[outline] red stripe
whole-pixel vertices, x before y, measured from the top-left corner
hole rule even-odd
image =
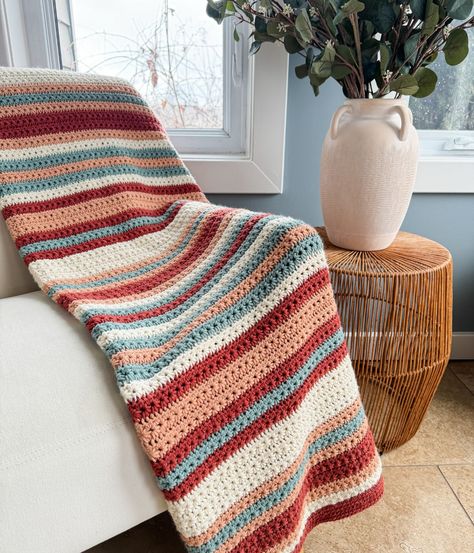
[[[174,264],[169,264],[136,282],[119,285],[113,285],[109,288],[92,293],[86,292],[74,294],[80,298],[99,299],[106,293],[108,297],[118,297],[131,292],[130,287],[135,294],[147,290],[157,285],[162,284],[179,273],[183,273],[185,268],[190,265],[206,251],[207,246],[219,229],[218,225],[222,220],[224,210],[214,213],[208,217],[208,228],[201,222],[203,240],[196,239],[194,249],[189,249],[183,257],[177,259]],[[232,246],[220,260],[194,285],[183,294],[169,303],[153,309],[143,310],[137,313],[122,315],[107,314],[94,316],[87,321],[86,326],[91,330],[98,324],[105,322],[127,322],[140,321],[145,318],[154,317],[172,310],[176,308],[191,297],[205,285],[228,261],[235,253],[258,220],[266,216],[258,213],[245,223]]]
[[[186,194],[194,192],[200,192],[199,187],[195,184],[191,183],[178,185],[160,186],[149,186],[134,182],[118,183],[100,188],[94,188],[52,199],[16,204],[5,207],[2,212],[5,220],[12,216],[27,213],[36,213],[75,205],[99,198],[108,197],[121,192],[140,192],[152,195],[173,195]]]
[[[242,353],[250,350],[267,336],[294,312],[295,307],[303,303],[310,297],[318,292],[321,288],[329,283],[329,271],[325,268],[310,277],[296,290],[289,295],[278,305],[244,333],[221,349],[210,355],[183,373],[175,376],[172,381],[152,392],[128,403],[128,408],[134,422],[141,421],[153,413],[157,413],[185,394],[192,388],[210,377],[240,357]]]
[[[319,379],[338,365],[348,353],[344,342],[340,347],[318,364],[301,387],[296,390],[292,395],[274,406],[253,423],[212,454],[181,483],[172,489],[164,491],[165,498],[175,501],[185,496],[197,486],[202,480],[227,459],[255,438],[296,410],[308,393]],[[161,468],[159,459],[155,464],[154,468]],[[303,357],[300,353],[299,357]]]
[[[241,541],[232,549],[230,553],[264,552],[279,544],[294,533],[303,514],[305,498],[313,488],[306,479],[298,496],[294,503],[282,513],[266,524],[261,526]],[[337,503],[325,506],[314,513],[309,518],[300,541],[293,553],[301,552],[306,535],[318,524],[337,520],[353,515],[373,505],[382,497],[384,488],[383,477],[371,488],[360,494]],[[350,462],[355,450],[349,450],[344,456],[340,458],[339,462]],[[330,462],[334,459],[329,459],[321,468],[331,473]]]
[[[115,110],[84,110],[72,109],[67,111],[61,111],[50,113],[34,113],[0,118],[0,139],[7,139],[37,136],[47,134],[65,133],[75,131],[101,129],[134,130],[132,131],[152,130],[163,133],[163,128],[151,112],[145,113],[139,111]]]
[[[141,209],[137,208],[116,212],[115,214],[103,219],[96,219],[70,226],[66,226],[58,229],[20,236],[15,242],[18,248],[44,240],[57,239],[61,238],[72,237],[83,232],[90,231],[127,222],[134,218],[146,216],[157,217],[162,215],[169,209],[170,205],[166,205],[159,209]]]
[[[155,232],[161,231],[165,228],[173,221],[182,205],[183,204],[179,204],[174,207],[168,218],[164,221],[153,225],[143,226],[118,234],[112,236],[108,236],[96,239],[83,243],[63,248],[54,249],[31,253],[25,256],[24,262],[28,265],[34,261],[42,259],[57,259],[78,253],[92,250],[104,246],[126,241]]]
[[[219,430],[243,413],[261,398],[270,393],[282,383],[290,378],[307,360],[311,353],[325,341],[327,337],[334,334],[340,327],[339,317],[336,315],[323,325],[317,328],[302,347],[289,358],[284,360],[266,376],[257,382],[243,394],[221,411],[203,423],[182,439],[162,458],[153,467],[157,476],[163,476],[169,472],[213,433]]]

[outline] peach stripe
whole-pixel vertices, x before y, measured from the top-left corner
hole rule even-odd
[[[48,113],[52,114],[73,111],[82,111],[86,113],[97,111],[121,111],[141,113],[145,115],[152,116],[152,112],[148,106],[137,104],[133,104],[125,102],[115,102],[101,101],[82,102],[54,102],[30,104],[24,104],[17,106],[12,106],[0,107],[0,119],[10,117],[30,115],[39,113],[44,114]]]
[[[168,168],[177,167],[183,167],[183,163],[179,158],[173,157],[158,157],[147,159],[137,157],[125,156],[110,156],[69,163],[64,163],[48,167],[28,171],[2,172],[2,177],[7,182],[11,183],[32,180],[46,179],[89,169],[107,168],[118,165],[127,164],[142,168],[157,168],[164,167]]]
[[[264,483],[233,505],[224,513],[203,534],[185,539],[191,545],[199,545],[207,541],[233,519],[257,500],[278,489],[295,473],[302,461],[309,445],[317,439],[351,419],[356,415],[361,406],[360,398],[332,418],[313,430],[307,439],[300,454],[290,466],[278,475]],[[353,443],[352,447],[363,439],[368,430],[368,424],[365,420],[360,428],[352,435],[332,446],[316,453],[307,464],[313,466],[317,463],[336,455],[341,449],[344,450]]]
[[[98,198],[63,208],[59,208],[36,213],[30,213],[12,216],[7,221],[14,240],[33,232],[44,232],[58,230],[70,225],[72,221],[76,224],[85,223],[98,219],[102,219],[120,214],[125,209],[129,210],[134,209],[140,210],[144,209],[157,210],[161,207],[173,203],[177,199],[176,195],[161,195],[147,194],[143,192],[126,191],[102,198]],[[193,199],[193,193],[179,195],[179,199]]]
[[[0,96],[9,96],[13,94],[31,94],[45,92],[65,92],[70,91],[74,92],[81,91],[88,91],[97,92],[104,91],[104,81],[91,82],[65,82],[32,83],[4,84],[1,89]],[[123,84],[115,82],[111,79],[106,81],[107,88],[107,92],[125,92],[138,97],[136,90],[125,82]]]
[[[287,319],[284,326],[278,327],[250,351],[246,352],[238,359],[227,365],[214,375],[171,404],[167,409],[135,424],[136,430],[146,448],[149,457],[156,460],[164,456],[182,439],[193,432],[202,421],[210,419],[240,397],[244,396],[245,392],[302,347],[313,332],[330,319],[333,314],[333,304],[329,284],[325,291],[310,299]],[[210,388],[219,401],[206,401]],[[268,351],[279,351],[279,356],[270,356]],[[288,341],[288,331],[291,332],[292,340]],[[161,422],[160,426],[155,425],[157,420]],[[256,366],[259,370],[253,370]]]
[[[258,267],[255,271],[254,271],[234,289],[217,303],[210,307],[202,314],[192,322],[172,340],[167,343],[166,350],[171,348],[189,332],[196,327],[220,312],[234,304],[261,281],[287,252],[301,239],[301,229],[290,229],[285,235],[284,239]],[[137,350],[128,350],[114,355],[111,360],[115,368],[123,364],[136,363],[150,363],[163,355],[165,345],[158,348],[145,348]]]
[[[97,131],[75,131],[28,137],[17,139],[5,139],[0,141],[2,149],[25,149],[56,144],[71,143],[87,140],[97,140]],[[143,140],[162,140],[168,137],[166,133],[157,130],[143,131],[139,131],[123,129],[117,129],[113,130],[107,129],[101,129],[100,134],[100,138],[114,138],[140,141]]]

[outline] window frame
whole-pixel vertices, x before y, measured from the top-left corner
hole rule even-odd
[[[216,193],[279,194],[283,192],[284,159],[288,78],[288,56],[283,48],[266,47],[256,56],[248,58],[245,39],[234,44],[232,33],[226,31],[226,51],[233,63],[224,63],[226,69],[225,78],[237,94],[236,77],[240,69],[249,76],[239,84],[245,93],[239,94],[240,102],[234,102],[226,121],[227,127],[222,133],[210,131],[211,142],[215,147],[201,149],[192,154],[184,152],[182,157],[205,192]],[[61,68],[55,0],[0,0],[0,45],[5,53],[0,63],[10,66]],[[170,137],[179,151],[183,151],[183,137],[197,141],[203,140],[203,132],[196,130],[170,130]],[[237,127],[235,116],[240,116],[240,127],[237,133],[228,131]],[[225,135],[234,137],[234,145],[230,147]],[[231,29],[231,20],[226,23]],[[235,115],[232,124],[232,111]]]

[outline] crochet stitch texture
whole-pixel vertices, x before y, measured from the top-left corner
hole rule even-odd
[[[380,462],[363,410],[336,308],[321,240],[313,228],[290,218],[210,205],[173,148],[159,122],[134,89],[125,80],[45,70],[0,68],[0,207],[19,252],[42,290],[84,324],[111,362],[121,392],[171,514],[189,552],[195,553],[299,553],[306,535],[316,524],[352,515],[378,501],[383,491]]]

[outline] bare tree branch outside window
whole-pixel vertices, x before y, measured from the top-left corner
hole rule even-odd
[[[196,1],[168,0],[134,3],[123,0],[97,2],[93,0],[73,0],[73,9],[75,28],[76,67],[81,71],[125,77],[140,91],[167,128],[192,128],[219,129],[223,127],[223,47],[222,30],[216,32],[214,23],[205,15],[205,5],[196,6]],[[89,13],[94,13],[94,18],[90,18]]]

